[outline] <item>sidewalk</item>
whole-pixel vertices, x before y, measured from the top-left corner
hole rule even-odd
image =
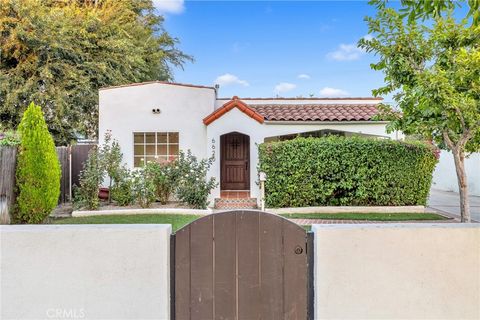
[[[299,225],[306,226],[304,225],[323,224],[376,224],[409,223],[449,223],[460,222],[457,220],[450,219],[448,220],[416,220],[394,221],[386,221],[364,220],[349,220],[327,219],[288,219],[291,221]]]
[[[435,189],[430,189],[430,196],[427,203],[428,207],[433,209],[450,215],[458,218],[460,217],[459,194],[455,192],[442,191]],[[472,221],[480,222],[480,196],[469,196]]]

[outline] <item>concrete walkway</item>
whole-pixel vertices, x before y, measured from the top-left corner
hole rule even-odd
[[[430,189],[430,196],[427,203],[428,207],[438,211],[452,216],[458,218],[460,217],[459,194],[455,192],[451,192],[443,191],[435,189]],[[470,203],[470,207],[472,219],[477,222],[480,222],[480,196],[469,196]]]
[[[373,224],[404,223],[449,223],[460,222],[456,219],[440,220],[417,220],[395,221],[385,221],[363,220],[349,220],[327,219],[288,219],[291,221],[299,225],[327,224]]]

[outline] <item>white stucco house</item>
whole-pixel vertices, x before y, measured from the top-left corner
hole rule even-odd
[[[257,204],[260,194],[257,169],[258,161],[258,145],[264,142],[288,139],[298,135],[317,136],[333,133],[343,135],[363,135],[393,139],[399,139],[399,133],[385,133],[386,122],[376,121],[372,118],[377,112],[376,105],[381,102],[380,98],[218,98],[216,87],[161,82],[158,81],[104,88],[99,91],[99,130],[100,144],[106,130],[110,130],[114,138],[118,140],[124,155],[124,160],[130,168],[141,166],[142,161],[164,160],[174,158],[180,150],[191,150],[193,154],[201,158],[214,157],[214,162],[208,175],[215,177],[219,184],[210,196],[211,204],[220,207],[252,206]]]

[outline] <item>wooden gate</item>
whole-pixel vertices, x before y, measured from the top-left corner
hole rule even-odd
[[[86,144],[84,145],[73,145],[71,148],[71,189],[75,186],[79,186],[80,173],[83,169],[85,163],[88,157],[90,150],[97,145],[91,144]]]
[[[311,240],[307,247],[307,234],[303,228],[279,216],[257,211],[231,211],[204,216],[181,229],[172,237],[172,301],[172,318],[177,320],[190,319],[200,320],[207,319],[299,319],[304,320],[310,318],[312,307],[309,297],[312,265],[308,266],[308,256],[313,253]]]

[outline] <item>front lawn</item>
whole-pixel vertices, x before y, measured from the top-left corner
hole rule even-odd
[[[343,220],[386,221],[397,221],[420,220],[444,220],[449,218],[436,214],[432,213],[310,213],[306,214],[300,213],[294,214],[279,214],[282,216],[289,219],[318,219],[339,220]]]
[[[57,218],[50,221],[53,224],[171,224],[174,232],[194,220],[202,217],[198,215],[172,214],[139,214],[137,215],[103,215],[83,217]]]

